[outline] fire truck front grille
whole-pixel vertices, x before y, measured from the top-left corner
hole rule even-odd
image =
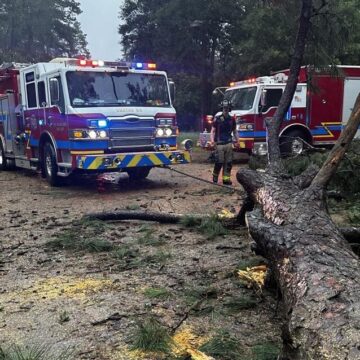
[[[114,148],[122,148],[141,147],[153,147],[154,145],[154,140],[151,138],[124,138],[122,139],[112,139],[111,142],[111,147]]]
[[[121,118],[112,118],[109,123],[109,132],[111,148],[115,149],[122,148],[122,149],[143,148],[149,149],[154,147],[155,143],[155,119],[151,117],[139,117],[132,115],[130,116],[125,116]]]
[[[113,139],[129,138],[148,137],[153,137],[154,132],[154,128],[150,128],[146,129],[111,129],[110,132],[110,138]]]

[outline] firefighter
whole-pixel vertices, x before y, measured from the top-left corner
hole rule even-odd
[[[233,117],[229,114],[231,110],[231,103],[225,99],[221,104],[222,112],[220,115],[216,116],[212,124],[210,139],[211,146],[215,148],[215,163],[213,173],[213,182],[218,184],[219,175],[222,168],[223,170],[223,175],[222,179],[224,185],[232,185],[231,178],[232,161],[233,157],[232,148],[233,134],[236,140],[236,146],[238,146],[239,140],[238,134],[236,130],[236,123]]]

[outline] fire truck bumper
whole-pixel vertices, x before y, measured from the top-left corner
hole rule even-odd
[[[159,167],[178,164],[186,164],[191,162],[190,152],[186,151],[166,151],[162,152],[127,153],[115,154],[91,155],[80,155],[76,156],[75,161],[77,169],[92,171],[118,171],[122,169],[140,167]]]

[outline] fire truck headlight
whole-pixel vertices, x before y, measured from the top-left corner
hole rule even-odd
[[[164,130],[162,128],[158,128],[156,131],[156,135],[159,137],[165,136],[164,135]]]
[[[165,131],[166,136],[171,136],[172,134],[173,133],[171,128],[166,128]]]
[[[105,120],[98,120],[98,126],[99,128],[103,128],[107,127],[107,121]]]
[[[91,129],[88,133],[88,135],[91,139],[95,139],[97,138],[97,134],[96,131],[92,130]]]
[[[73,131],[73,137],[76,138],[83,138],[83,132],[81,131]]]
[[[99,132],[99,137],[102,138],[106,138],[107,136],[107,135],[106,131],[102,130],[100,131]]]

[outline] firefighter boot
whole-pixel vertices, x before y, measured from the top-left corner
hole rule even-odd
[[[226,185],[232,185],[231,177],[230,176],[232,167],[232,163],[231,162],[227,162],[224,167],[223,180],[223,184]]]
[[[219,174],[221,170],[222,166],[222,164],[220,163],[215,163],[213,172],[212,176],[213,174],[213,183],[218,183]]]
[[[223,176],[223,184],[226,185],[232,185],[232,182],[229,176]]]

